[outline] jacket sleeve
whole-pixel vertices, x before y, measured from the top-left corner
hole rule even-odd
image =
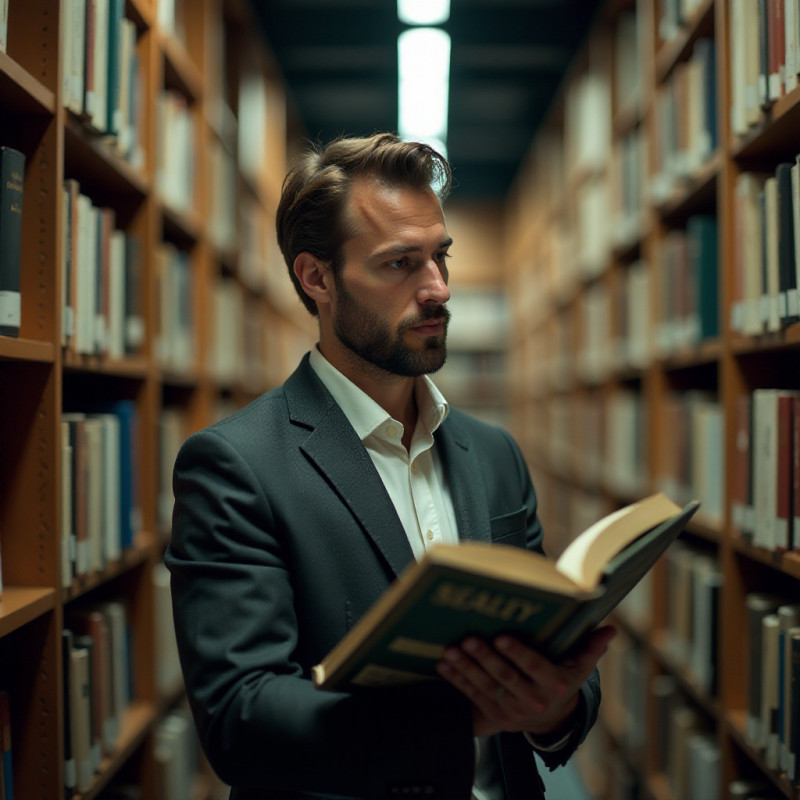
[[[164,559],[171,573],[174,620],[186,689],[204,750],[217,774],[232,786],[280,789],[354,797],[385,797],[410,794],[469,799],[474,767],[470,705],[442,683],[366,694],[318,691],[295,656],[298,634],[291,565],[266,492],[249,464],[224,436],[208,430],[192,436],[179,452],[174,473],[175,504],[172,537]]]

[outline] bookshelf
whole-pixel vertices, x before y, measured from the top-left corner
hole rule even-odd
[[[570,69],[521,170],[506,206],[506,249],[512,310],[511,387],[513,428],[532,467],[550,551],[557,552],[592,519],[642,493],[663,487],[678,500],[699,495],[704,511],[617,618],[620,634],[604,664],[604,702],[600,723],[578,757],[591,789],[601,798],[755,797],[800,798],[783,762],[750,728],[751,677],[762,665],[747,613],[754,593],[774,593],[779,604],[795,603],[800,585],[797,549],[781,549],[773,521],[781,516],[773,485],[752,488],[776,461],[778,442],[792,443],[774,411],[761,416],[777,438],[755,440],[754,421],[740,415],[770,389],[797,392],[800,328],[790,309],[791,277],[774,272],[789,227],[764,216],[757,204],[770,202],[766,179],[778,177],[778,164],[795,164],[800,100],[796,74],[798,4],[789,0],[762,4],[783,16],[784,28],[774,22],[772,43],[782,41],[788,70],[780,74],[780,54],[764,64],[779,76],[760,88],[759,6],[746,0],[607,0]],[[753,451],[771,440],[776,452],[753,461]],[[752,521],[757,490],[771,503]],[[754,782],[750,795],[734,782]],[[746,267],[763,264],[763,275]]]
[[[173,768],[193,744],[169,642],[157,620],[168,614],[160,565],[170,514],[169,472],[176,442],[282,380],[314,335],[303,311],[279,286],[284,273],[272,230],[293,119],[282,81],[244,0],[102,0],[88,5],[104,16],[91,30],[92,54],[101,71],[93,73],[75,43],[88,31],[85,4],[74,0],[9,0],[6,52],[0,52],[0,143],[25,155],[20,273],[21,317],[19,336],[0,336],[0,686],[9,696],[15,798],[64,797],[77,747],[65,715],[73,663],[62,656],[62,632],[80,612],[102,609],[109,628],[111,605],[122,609],[127,635],[97,634],[100,665],[123,664],[128,683],[106,712],[112,731],[72,797],[174,797],[187,777]],[[223,790],[195,754],[192,796],[211,800]],[[85,440],[90,456],[78,461],[65,423],[84,416]],[[95,76],[96,116],[91,115],[79,82]],[[103,101],[103,69],[112,77],[112,110]],[[65,182],[73,184],[74,207],[64,193]],[[106,654],[124,642],[119,662]]]

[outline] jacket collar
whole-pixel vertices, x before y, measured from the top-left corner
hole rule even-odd
[[[397,575],[413,560],[413,554],[405,532],[396,513],[387,514],[387,507],[391,507],[391,500],[360,439],[335,401],[311,367],[306,354],[296,370],[283,386],[291,423],[308,428],[308,435],[301,445],[301,450],[318,469],[351,512],[387,562],[390,569]],[[468,433],[449,417],[435,433],[454,506],[460,539],[489,539],[489,522],[485,491]]]

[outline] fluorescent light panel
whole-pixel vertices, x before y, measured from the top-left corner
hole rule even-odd
[[[402,138],[426,142],[446,154],[445,144],[447,136],[450,53],[450,36],[442,30],[435,28],[412,28],[402,33],[398,38],[399,100],[398,129]]]
[[[450,0],[397,0],[397,11],[399,20],[408,25],[441,25],[449,19],[450,7]]]

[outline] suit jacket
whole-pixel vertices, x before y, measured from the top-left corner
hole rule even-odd
[[[411,548],[387,493],[360,439],[305,358],[283,386],[262,396],[236,414],[190,437],[179,452],[174,473],[175,506],[172,539],[164,560],[171,571],[174,615],[187,692],[204,750],[219,776],[234,787],[230,800],[318,797],[389,798],[407,794],[468,800],[475,766],[470,707],[463,696],[442,682],[388,690],[339,693],[316,690],[309,672],[413,559]],[[540,550],[542,533],[537,517],[535,493],[519,449],[508,433],[453,410],[434,435],[454,504],[460,538],[502,541]],[[543,796],[532,749],[521,734],[495,736],[507,796],[513,800]],[[600,687],[594,675],[582,688],[583,720],[564,749],[543,756],[550,767],[566,761],[596,719]]]

